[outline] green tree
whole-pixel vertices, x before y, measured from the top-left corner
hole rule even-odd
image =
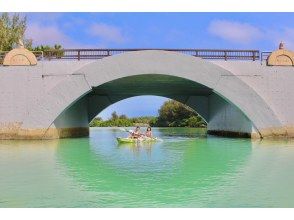
[[[114,112],[112,112],[111,116],[111,120],[115,120],[119,118],[118,114],[117,114],[115,110]]]
[[[95,118],[90,122],[89,126],[92,127],[100,127],[102,122],[103,122],[103,121],[101,117],[97,117]]]
[[[49,59],[56,58],[61,58],[64,54],[63,47],[61,45],[57,44],[53,45],[55,46],[44,45],[40,45],[33,48],[31,48],[31,50],[36,51],[43,51],[44,53],[44,57]]]
[[[31,48],[32,44],[32,40],[30,39],[25,39],[24,36],[25,31],[27,26],[26,23],[26,17],[22,17],[18,14],[14,14],[10,16],[8,13],[2,13],[0,17],[0,51],[9,51],[14,48],[12,47],[15,45],[19,42],[20,39],[24,41],[25,47],[30,48]]]
[[[101,120],[103,119],[99,117],[97,117],[90,122],[90,127],[114,127],[112,126],[121,127],[126,127],[140,125],[141,126],[147,125],[151,125],[151,121],[156,121],[156,117],[148,116],[139,117],[129,118],[125,115],[119,115],[115,112],[113,112],[111,118],[105,121]]]
[[[119,116],[119,119],[128,119],[126,115],[124,114],[123,114]]]
[[[198,127],[206,124],[204,120],[198,115],[199,114],[189,107],[181,103],[174,100],[168,100],[163,104],[159,110],[159,115],[156,124],[157,126],[168,127]]]
[[[40,45],[38,46],[35,47],[31,49],[33,50],[36,51],[47,51],[52,49],[52,47],[48,45]]]
[[[157,126],[158,122],[158,118],[156,117],[152,117],[151,119],[150,117],[149,125],[153,127]]]

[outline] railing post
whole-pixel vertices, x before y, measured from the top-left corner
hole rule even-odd
[[[80,59],[80,50],[78,50],[78,62]]]
[[[253,55],[253,60],[254,62],[256,58],[255,55],[255,51],[252,51]]]
[[[224,51],[225,61],[227,61],[227,51]]]

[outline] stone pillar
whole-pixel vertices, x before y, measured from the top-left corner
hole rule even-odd
[[[18,48],[16,48],[7,53],[5,56],[3,63],[4,66],[32,66],[37,64],[37,60],[35,55],[30,51],[24,48],[24,45],[22,41],[20,39],[19,41]]]
[[[286,50],[283,42],[282,41],[279,45],[279,49],[271,53],[267,60],[267,65],[270,66],[294,66],[294,52],[292,51]]]

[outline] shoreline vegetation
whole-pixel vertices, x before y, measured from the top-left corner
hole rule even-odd
[[[90,127],[126,127],[139,126],[144,127],[148,126],[155,127],[189,127],[206,128],[206,123],[199,115],[199,114],[189,107],[179,102],[173,100],[165,101],[158,111],[158,116],[151,116],[131,117],[127,117],[125,114],[119,115],[114,111],[111,116],[108,120],[104,120],[99,117],[94,118],[90,123]]]

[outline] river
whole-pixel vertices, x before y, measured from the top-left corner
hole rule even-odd
[[[152,132],[163,140],[152,144],[138,144],[118,145],[115,138],[128,135],[119,129],[111,128],[91,128],[89,138],[35,141],[0,141],[0,207],[294,207],[294,141],[237,139],[206,136],[204,129],[186,128],[154,128]]]

